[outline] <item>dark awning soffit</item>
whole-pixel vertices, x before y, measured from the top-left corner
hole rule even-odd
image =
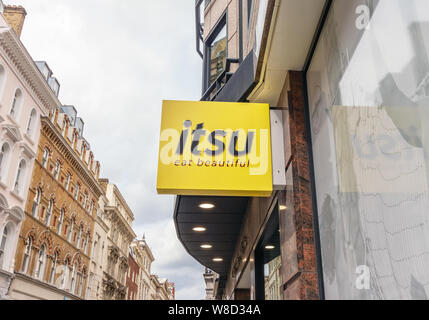
[[[178,196],[176,199],[174,218],[178,237],[187,251],[192,256],[204,266],[219,274],[222,278],[227,277],[231,264],[232,258],[243,220],[248,204],[249,198],[237,197],[212,197],[190,196]],[[209,203],[214,205],[214,209],[203,209],[198,206],[204,203]],[[205,232],[196,232],[192,229],[196,227],[203,227],[207,229]],[[212,245],[212,249],[204,249],[200,247],[204,244]],[[223,262],[213,262],[214,258],[222,258]]]

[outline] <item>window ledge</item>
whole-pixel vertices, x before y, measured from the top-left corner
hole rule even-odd
[[[18,127],[19,127],[19,125],[14,117],[9,114],[7,114],[7,118],[8,118],[10,122]]]
[[[35,143],[33,139],[26,133],[24,136],[29,143],[33,146],[35,145]]]
[[[15,192],[17,191],[12,191],[9,193],[21,202],[24,202],[24,199],[17,193]]]

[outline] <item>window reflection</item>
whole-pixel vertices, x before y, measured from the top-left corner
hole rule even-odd
[[[227,34],[226,24],[220,31],[209,47],[209,54],[210,58],[209,67],[209,86],[218,78],[221,73],[225,71],[226,65],[226,58]]]
[[[281,265],[281,258],[282,257],[278,256],[272,260],[264,265],[265,283],[265,300],[282,300],[282,284],[280,271]]]
[[[429,2],[425,0],[365,0],[370,17],[368,27],[361,25],[361,16],[366,10],[357,10],[364,2],[357,0],[344,1],[336,0],[332,6],[307,75],[308,85],[318,211],[319,217],[325,294],[327,299],[428,299],[429,295],[429,133],[429,91]],[[367,270],[360,273],[356,270]]]
[[[281,261],[279,218],[278,206],[273,212],[269,220],[255,252],[256,300],[283,300],[282,280],[281,269],[282,268]]]

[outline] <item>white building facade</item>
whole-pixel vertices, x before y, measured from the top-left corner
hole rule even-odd
[[[104,195],[100,197],[99,204],[99,210],[97,211],[97,215],[94,226],[94,232],[93,247],[91,257],[91,262],[87,293],[86,297],[90,300],[103,300],[103,276],[107,271],[108,240],[108,234],[110,230],[109,226],[105,220],[105,212],[104,214],[105,207],[108,203],[108,200]]]
[[[2,12],[0,18],[0,300],[7,299],[7,292],[13,275],[15,253],[20,230],[24,217],[24,208],[28,193],[30,181],[39,141],[41,124],[41,116],[47,116],[50,111],[61,105],[57,97],[59,88],[58,82],[49,74],[45,76],[41,73],[14,30],[10,27]],[[51,86],[47,83],[53,79],[56,86]]]

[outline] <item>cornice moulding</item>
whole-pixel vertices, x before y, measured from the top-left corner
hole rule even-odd
[[[34,159],[36,157],[36,153],[25,143],[22,143],[20,147],[21,147],[23,153],[30,159]]]
[[[61,103],[49,86],[47,82],[43,77],[29,53],[12,29],[12,28],[0,28],[0,47],[14,65],[17,70],[22,77],[27,82],[28,86],[46,109],[49,111],[61,106]]]
[[[79,166],[81,168],[75,168],[82,174],[83,178],[94,191],[97,192],[97,198],[104,194],[104,190],[102,188],[100,184],[90,171],[84,164],[81,159],[67,142],[65,139],[55,127],[53,123],[46,117],[42,117],[42,126],[43,130],[46,130],[55,136],[59,143],[65,148],[66,148],[69,154]]]

